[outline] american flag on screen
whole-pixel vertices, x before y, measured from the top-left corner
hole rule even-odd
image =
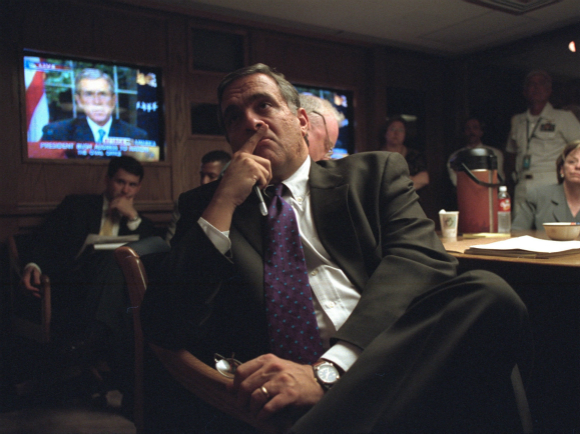
[[[32,63],[41,62],[40,58],[27,57],[27,60],[31,61],[27,66],[25,63],[24,75],[25,73],[25,84],[27,132],[28,142],[35,142],[40,140],[42,136],[42,129],[49,121],[49,115],[48,104],[45,92],[44,83],[44,77],[45,73],[41,70],[27,67]]]

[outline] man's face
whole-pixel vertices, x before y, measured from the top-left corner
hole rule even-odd
[[[475,145],[479,144],[483,135],[483,131],[481,127],[480,122],[476,119],[471,119],[466,122],[464,129],[464,134],[466,138],[469,145]]]
[[[326,114],[321,114],[317,112],[313,112],[309,117],[310,123],[310,129],[308,134],[309,154],[314,161],[325,160],[330,159],[331,152],[338,138],[339,132],[339,126],[337,121],[333,116]]]
[[[224,166],[221,161],[215,161],[211,162],[205,163],[201,165],[200,174],[200,179],[201,185],[203,185],[218,179]]]
[[[524,96],[529,104],[540,103],[547,103],[551,95],[551,85],[548,78],[541,74],[537,74],[530,77],[527,82],[524,89]]]
[[[292,112],[283,98],[275,81],[269,76],[262,74],[254,74],[235,80],[225,89],[220,107],[223,115],[227,138],[232,148],[233,152],[237,152],[256,132],[259,126],[266,124],[268,129],[265,135],[257,144],[253,154],[270,160],[274,181],[280,181],[286,179],[303,163],[308,154],[308,148],[303,138],[308,130],[309,123],[304,109],[298,109],[296,115]]]
[[[82,79],[79,84],[79,92],[75,96],[77,103],[90,119],[101,126],[107,123],[111,116],[116,104],[116,97],[112,92],[107,81],[102,77],[97,79]]]
[[[386,142],[392,145],[401,146],[404,142],[406,133],[404,123],[397,121],[393,121],[389,126],[386,132],[385,136]]]
[[[133,199],[134,197],[139,191],[141,187],[141,182],[138,176],[128,172],[123,169],[119,169],[110,179],[107,175],[105,179],[106,187],[106,198],[110,201],[118,197],[124,196],[128,199]]]

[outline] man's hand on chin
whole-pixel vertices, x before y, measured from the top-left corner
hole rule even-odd
[[[110,202],[109,209],[111,211],[115,210],[122,216],[126,217],[130,220],[136,217],[138,214],[134,207],[133,202],[133,197],[129,198],[125,196],[118,196]]]

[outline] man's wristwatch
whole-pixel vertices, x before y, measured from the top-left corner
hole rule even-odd
[[[340,378],[340,373],[338,368],[331,362],[325,360],[321,360],[312,365],[314,373],[315,378],[318,382],[325,390],[329,390]]]

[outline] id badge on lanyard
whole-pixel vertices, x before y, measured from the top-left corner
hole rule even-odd
[[[531,165],[531,159],[532,157],[530,153],[530,143],[535,134],[535,132],[539,125],[541,121],[541,117],[540,116],[534,126],[533,131],[529,135],[529,122],[526,118],[526,124],[527,128],[526,128],[527,138],[527,143],[526,154],[524,154],[523,159],[522,169],[525,171],[530,169]]]

